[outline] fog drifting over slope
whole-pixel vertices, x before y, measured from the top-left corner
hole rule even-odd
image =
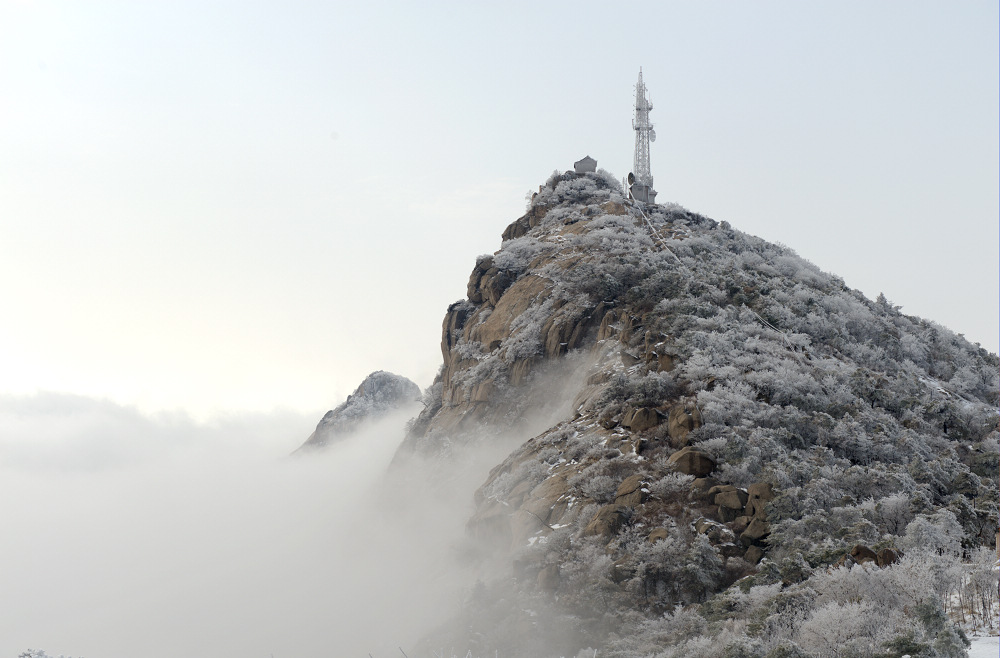
[[[203,426],[182,417],[149,417],[113,404],[72,396],[0,398],[0,591],[4,591],[5,613],[0,619],[0,655],[13,656],[29,648],[92,658],[179,656],[232,656],[395,655],[421,632],[443,618],[471,578],[454,561],[474,487],[483,479],[484,469],[469,468],[446,499],[408,488],[401,497],[384,490],[388,465],[416,408],[403,411],[320,453],[304,458],[286,457],[317,421],[288,413],[223,419]]]

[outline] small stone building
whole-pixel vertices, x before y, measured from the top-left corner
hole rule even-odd
[[[590,172],[596,172],[597,161],[588,155],[582,159],[574,163],[575,173],[580,174]]]

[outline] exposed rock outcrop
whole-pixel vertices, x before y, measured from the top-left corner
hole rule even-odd
[[[357,388],[345,401],[324,415],[314,431],[297,451],[316,449],[323,447],[358,430],[364,422],[380,418],[393,411],[401,409],[418,401],[421,395],[419,387],[407,378],[384,371],[376,371],[367,376]]]

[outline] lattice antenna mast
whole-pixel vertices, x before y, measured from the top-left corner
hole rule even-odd
[[[636,184],[653,188],[653,179],[650,166],[650,142],[655,141],[655,132],[649,118],[649,113],[653,107],[646,96],[646,88],[643,82],[641,67],[636,88],[635,115],[633,122],[635,134],[635,147],[633,169]]]

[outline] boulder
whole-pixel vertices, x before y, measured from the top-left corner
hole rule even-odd
[[[584,529],[584,536],[599,536],[609,540],[621,528],[627,518],[627,514],[624,507],[614,504],[602,506]]]
[[[879,567],[884,568],[899,561],[902,556],[901,552],[891,548],[884,548],[877,552],[876,562]]]
[[[734,510],[742,511],[747,503],[748,497],[746,493],[736,489],[728,491],[724,491],[716,494],[713,502],[717,505]]]
[[[712,500],[713,496],[708,492],[718,484],[718,482],[715,478],[707,477],[701,477],[694,480],[691,485],[691,489],[692,495],[699,497],[705,496]]]
[[[717,511],[717,516],[721,522],[726,523],[734,522],[737,517],[741,515],[742,510],[733,509],[723,506],[718,506]]]
[[[737,490],[735,486],[726,484],[717,484],[711,487],[706,493],[714,500],[715,496],[722,492],[736,491]]]
[[[630,406],[627,406],[621,420],[622,427],[631,428],[631,423],[636,411],[636,409]]]
[[[679,403],[670,407],[667,413],[667,430],[671,444],[675,447],[680,447],[687,444],[687,435],[694,429],[701,426],[702,422],[701,414],[696,405]]]
[[[656,357],[657,367],[658,371],[667,372],[674,370],[675,360],[675,356],[668,354],[657,354]]]
[[[769,524],[765,521],[759,518],[753,518],[747,528],[740,535],[740,539],[745,545],[750,546],[761,540],[769,534]]]
[[[668,530],[665,528],[656,528],[651,531],[648,536],[648,540],[650,543],[654,543],[657,541],[665,539],[668,537]]]
[[[855,545],[849,553],[856,563],[861,564],[869,562],[877,563],[877,553],[868,547],[863,545]]]
[[[751,564],[759,563],[764,556],[764,552],[759,546],[750,546],[744,555],[744,560]]]
[[[660,420],[660,415],[655,409],[643,407],[633,410],[627,425],[632,431],[641,432],[649,429],[659,424]]]
[[[685,474],[701,477],[709,475],[715,468],[716,464],[708,455],[700,451],[690,447],[685,447],[669,457],[667,461],[678,471]]]
[[[619,434],[612,434],[605,439],[604,444],[607,448],[620,451],[622,455],[633,454],[639,455],[645,447],[646,439],[641,437],[628,434],[623,435]]]
[[[648,490],[643,489],[642,475],[632,475],[624,480],[618,488],[616,492],[615,501],[616,504],[627,507],[636,507],[646,501],[648,497]]]
[[[767,503],[775,497],[772,485],[766,482],[761,482],[752,484],[747,487],[748,500],[746,506],[746,512],[748,516],[763,518],[767,517],[765,510]]]
[[[483,300],[491,306],[496,307],[500,299],[507,290],[514,282],[514,277],[506,271],[499,270],[494,267],[485,272],[480,281],[480,288]]]
[[[531,219],[530,215],[525,215],[520,218],[508,226],[502,233],[502,240],[505,241],[517,238],[527,234],[531,227],[530,221]]]
[[[730,529],[723,525],[716,524],[705,533],[709,539],[714,545],[718,545],[728,543],[732,543],[736,541],[736,537]]]
[[[483,275],[493,267],[493,258],[488,256],[478,259],[468,282],[467,287],[467,294],[469,301],[475,304],[481,304],[483,301],[482,291],[480,286]]]
[[[709,530],[713,527],[719,524],[711,520],[704,517],[699,517],[694,523],[695,530],[700,534],[707,534]]]
[[[747,488],[747,494],[750,499],[759,499],[769,501],[774,498],[773,486],[767,482],[759,482],[751,484]]]
[[[740,534],[747,529],[752,519],[748,516],[738,516],[732,523],[732,529],[737,535]]]

